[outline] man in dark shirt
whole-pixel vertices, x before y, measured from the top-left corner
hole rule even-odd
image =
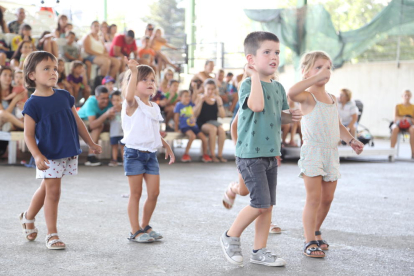
[[[22,25],[25,18],[25,10],[22,8],[18,8],[16,11],[17,20],[9,22],[8,26],[10,33],[13,33],[18,34],[19,32],[20,26]]]

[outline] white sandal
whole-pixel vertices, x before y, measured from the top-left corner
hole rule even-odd
[[[63,243],[64,242],[59,239],[49,240],[53,237],[59,236],[58,235],[57,233],[53,233],[48,235],[47,235],[45,240],[47,248],[53,250],[58,250],[65,249],[66,247],[65,243],[63,246],[52,246],[55,244],[59,242]]]
[[[24,212],[19,215],[19,219],[23,229],[23,232],[25,236],[28,241],[34,241],[37,237],[38,230],[37,228],[31,229],[27,229],[26,227],[26,223],[34,223],[35,221],[35,219],[31,220],[28,220],[26,217],[27,212]],[[29,238],[29,234],[30,235],[34,233],[36,233],[36,237],[32,239]]]

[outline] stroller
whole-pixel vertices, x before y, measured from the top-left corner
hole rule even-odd
[[[372,147],[374,146],[374,139],[368,128],[367,128],[358,122],[360,121],[363,111],[363,103],[359,100],[355,100],[355,103],[359,111],[358,114],[357,124],[358,123],[356,132],[357,139],[363,143],[365,145],[367,144]]]

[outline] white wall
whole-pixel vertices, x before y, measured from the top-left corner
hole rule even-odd
[[[364,105],[364,109],[360,123],[367,127],[374,136],[382,136],[387,137],[390,135],[388,127],[389,123],[383,119],[392,120],[395,113],[395,105],[402,101],[401,97],[403,90],[408,89],[414,92],[414,60],[400,63],[400,68],[397,68],[396,62],[377,62],[369,63],[347,64],[340,68],[334,71],[326,88],[329,93],[339,96],[339,89],[344,87],[350,89],[353,93],[353,99],[358,99],[362,101]],[[295,81],[295,76],[293,66],[288,66],[284,73],[280,74],[279,79],[287,91]]]

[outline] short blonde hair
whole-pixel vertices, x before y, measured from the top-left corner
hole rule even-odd
[[[345,88],[343,88],[339,91],[342,93],[346,93],[345,94],[347,97],[349,102],[352,98],[352,93],[349,89]]]
[[[411,97],[412,95],[412,94],[410,90],[406,89],[403,94],[404,96],[406,93],[410,94]]]
[[[328,54],[326,52],[322,51],[313,51],[311,52],[305,53],[302,57],[300,62],[302,71],[302,75],[305,76],[311,69],[314,65],[318,59],[325,59],[330,61],[332,66],[332,61]]]

